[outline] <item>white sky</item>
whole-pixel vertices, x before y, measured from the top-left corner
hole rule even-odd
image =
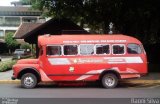
[[[11,6],[11,2],[14,1],[20,1],[18,0],[0,0],[0,6]]]

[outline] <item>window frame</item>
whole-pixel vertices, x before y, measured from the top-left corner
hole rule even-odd
[[[5,37],[5,33],[4,30],[0,30],[0,37]],[[1,33],[2,33],[2,34],[1,35]]]
[[[143,53],[143,49],[141,45],[136,43],[128,43],[126,47],[126,50],[127,54],[131,55],[135,55],[142,54]],[[141,50],[141,52],[139,53],[134,54],[128,53],[128,45],[131,44],[135,44],[139,46]]]
[[[142,52],[141,54],[145,54],[146,56],[146,51],[143,45],[144,44],[139,44],[141,48]]]
[[[111,53],[111,45],[109,44],[95,44],[95,53],[94,51],[95,55],[110,55]],[[109,54],[97,54],[97,52],[96,54],[97,50],[96,46],[99,45],[108,45],[109,47]]]
[[[62,44],[62,49],[63,47],[62,52],[63,56],[75,56],[79,55],[79,45],[77,44],[64,44],[63,46]],[[75,55],[64,55],[64,46],[67,45],[76,45],[77,47],[77,54]]]
[[[40,46],[39,49],[39,56],[43,56],[44,52],[43,46]]]
[[[112,55],[125,55],[126,53],[126,45],[124,44],[112,44]],[[116,45],[123,45],[124,47],[124,53],[122,54],[114,54],[113,51],[113,46],[115,46]]]
[[[95,55],[95,44],[83,44],[79,44],[79,48],[78,52],[79,50],[79,55],[86,56]],[[80,50],[80,46],[82,45],[93,45],[93,54],[86,54],[88,55],[81,54]]]
[[[62,56],[63,55],[62,51],[63,53],[62,47],[63,49],[62,45],[47,45],[46,48],[46,56]],[[47,47],[49,46],[60,46],[61,48],[61,55],[47,55]]]

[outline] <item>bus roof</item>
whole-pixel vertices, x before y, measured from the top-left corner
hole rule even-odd
[[[60,44],[101,44],[105,43],[103,44],[116,43],[118,44],[123,43],[134,43],[141,44],[141,42],[137,39],[133,37],[120,34],[113,35],[103,34],[96,34],[90,35],[86,34],[76,35],[68,35],[64,34],[66,35],[47,35],[39,36],[38,39],[38,44],[42,46],[45,45]]]

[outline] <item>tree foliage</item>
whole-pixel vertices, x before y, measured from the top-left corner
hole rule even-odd
[[[6,32],[5,41],[9,50],[9,53],[11,53],[11,50],[18,46],[18,42],[13,38],[14,33],[12,32],[8,32],[7,34]]]
[[[157,35],[160,34],[160,11],[159,13],[160,7],[160,0],[31,0],[32,7],[36,9],[38,9],[44,12],[45,16],[47,16],[59,18],[68,18],[74,21],[75,22],[79,22],[83,27],[85,23],[86,24],[93,30],[102,30],[104,34],[108,32],[108,23],[113,22],[115,27],[116,33],[120,33],[129,35],[134,36],[138,38],[146,44],[151,43],[149,44],[160,43],[160,37]]]
[[[31,5],[31,0],[20,0],[20,2],[24,5]]]
[[[20,47],[22,49],[27,49],[25,50],[30,49],[31,49],[31,48],[30,44],[24,43],[25,44],[21,44]]]

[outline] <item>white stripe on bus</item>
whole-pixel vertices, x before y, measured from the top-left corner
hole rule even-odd
[[[115,64],[130,63],[143,63],[143,59],[142,61],[141,57],[104,57],[104,60],[106,60],[106,63],[111,64]],[[50,64],[55,65],[71,65],[70,60],[69,62],[69,58],[48,58],[48,62],[49,60]],[[87,59],[84,60],[91,60],[91,62],[89,61],[87,61],[91,63],[93,60],[98,60],[93,58],[93,59],[88,58],[90,59],[85,58]],[[79,63],[77,59],[76,65],[77,64],[80,63],[80,61]],[[95,62],[98,63],[102,63],[100,62]],[[88,62],[86,61],[85,61],[86,63]],[[83,57],[82,60],[84,59]]]
[[[48,58],[48,62],[49,60],[50,64],[55,65],[70,65],[71,64],[69,60],[66,58]]]
[[[105,70],[106,69],[101,69],[99,70],[92,70],[86,73],[87,74],[99,74]],[[78,78],[75,80],[83,80],[87,78],[94,76],[92,75],[83,75]]]
[[[143,59],[142,61],[141,57],[105,57],[103,58],[108,60],[108,63],[112,64],[117,63],[143,63]],[[121,60],[122,60],[122,61],[121,62]],[[124,60],[124,61],[123,62],[123,60]]]
[[[138,73],[136,70],[129,68],[126,69],[126,71],[120,71],[118,67],[114,67],[110,69],[112,69],[115,70],[120,73],[134,73],[132,74],[137,73]],[[98,70],[93,70],[86,73],[87,74],[100,74],[106,69],[102,69]],[[78,78],[75,80],[84,80],[90,77],[95,76],[93,75],[83,75]],[[138,74],[134,74],[137,76],[135,77],[140,77],[140,75]]]

